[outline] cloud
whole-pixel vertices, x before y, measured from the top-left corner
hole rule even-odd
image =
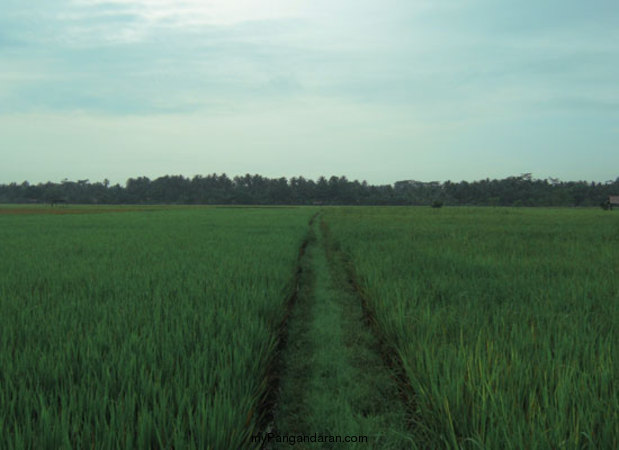
[[[485,1],[451,2],[405,2],[393,0],[380,4],[367,1],[252,1],[76,0],[48,2],[40,10],[11,1],[5,34],[7,41],[19,39],[29,43],[27,51],[12,49],[31,56],[44,76],[34,81],[25,71],[20,82],[17,69],[12,80],[3,82],[0,92],[11,93],[11,108],[109,111],[114,114],[128,112],[193,111],[227,103],[236,104],[264,99],[292,100],[297,96],[310,95],[365,103],[405,105],[448,117],[459,111],[483,113],[522,104],[529,99],[530,106],[569,90],[583,99],[613,85],[618,65],[607,62],[619,58],[619,51],[610,44],[609,33],[619,38],[618,32],[590,30],[588,23],[574,29],[556,25],[546,9],[540,11],[549,23],[526,33],[489,33],[489,26],[472,27],[506,20],[504,12]],[[533,20],[528,13],[516,8],[523,21]]]
[[[218,0],[83,0],[75,0],[74,4],[80,13],[84,15],[92,14],[96,15],[102,12],[106,14],[122,12],[123,15],[129,15],[136,18],[140,29],[146,34],[149,30],[161,28],[181,28],[186,30],[206,26],[228,26],[250,21],[274,20],[293,17],[300,12],[300,6],[303,2],[292,0],[271,0],[259,2],[247,0],[224,1]]]

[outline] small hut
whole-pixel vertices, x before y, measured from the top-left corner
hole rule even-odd
[[[615,206],[619,207],[619,195],[615,196],[610,195],[608,199],[608,203],[611,209],[612,209],[613,206]]]

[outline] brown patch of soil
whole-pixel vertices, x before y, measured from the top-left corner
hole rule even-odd
[[[82,209],[62,208],[54,208],[51,207],[47,208],[0,208],[0,215],[28,215],[37,214],[54,215],[77,214],[90,214],[113,213],[125,212],[144,211],[152,211],[151,209],[131,208],[86,208]]]

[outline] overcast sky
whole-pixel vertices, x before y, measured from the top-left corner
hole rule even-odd
[[[404,179],[452,181],[498,178],[530,172],[537,178],[556,177],[566,180],[605,181],[619,176],[619,0],[522,0],[517,2],[494,0],[51,0],[42,1],[0,0],[0,183],[91,179],[124,183],[128,177],[222,173],[232,176],[248,173],[275,177],[341,175],[374,183],[391,183]]]

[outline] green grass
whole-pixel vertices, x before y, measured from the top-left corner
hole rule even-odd
[[[292,311],[275,420],[279,433],[368,435],[374,448],[469,448],[474,449],[619,448],[617,324],[619,320],[619,215],[594,209],[424,208],[322,208],[330,239],[318,233],[307,248],[299,300]],[[80,214],[33,214],[16,214],[12,205],[0,219],[0,448],[202,448],[223,449],[250,448],[249,436],[262,430],[257,407],[266,391],[286,301],[292,291],[300,244],[307,235],[312,208],[143,207],[116,215],[114,208],[76,207]],[[385,370],[375,333],[401,362],[414,396],[414,410],[405,411],[389,370]],[[351,268],[376,322],[376,330],[366,327],[358,296],[346,286],[345,265]]]
[[[328,251],[324,237],[315,223],[313,237],[308,245],[303,263],[303,272],[299,297],[288,326],[288,347],[283,356],[282,386],[276,423],[279,433],[287,436],[314,435],[366,437],[366,442],[355,444],[311,444],[307,446],[296,444],[297,448],[347,448],[351,447],[399,450],[410,446],[410,437],[407,433],[407,420],[406,411],[399,398],[397,385],[381,358],[378,342],[364,322],[363,312],[359,300],[351,290],[335,255]],[[286,442],[281,448],[290,447]]]
[[[459,208],[436,210],[426,208],[331,208],[325,216],[333,235],[349,257],[372,310],[386,339],[401,357],[417,399],[417,444],[422,448],[619,448],[619,415],[617,332],[619,297],[619,216],[596,210],[548,210]]]
[[[276,334],[295,269],[299,246],[306,233],[311,210],[196,209],[92,215],[0,215],[0,448],[242,448],[257,424],[256,406],[264,391],[267,367],[275,347]]]

